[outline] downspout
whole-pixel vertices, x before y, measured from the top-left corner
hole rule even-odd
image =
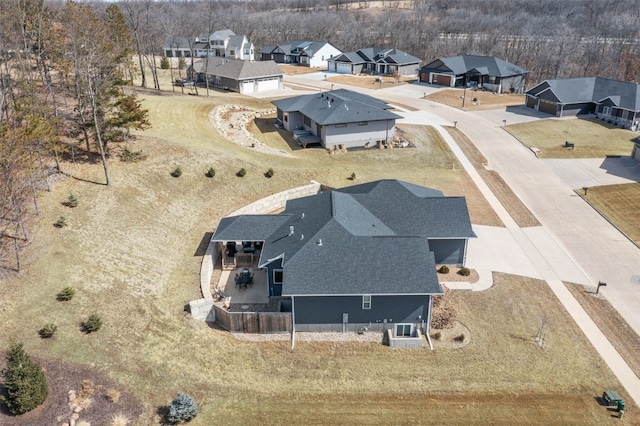
[[[463,257],[462,264],[463,268],[466,264],[467,253],[468,243],[468,238],[466,238],[464,244],[464,252]]]
[[[432,295],[429,295],[429,307],[427,321],[424,332],[426,337],[429,344],[430,350],[434,351],[433,346],[430,337],[430,328],[432,309]]]
[[[295,307],[294,296],[291,297],[292,303],[292,328],[291,345],[291,349],[293,350],[295,346]]]

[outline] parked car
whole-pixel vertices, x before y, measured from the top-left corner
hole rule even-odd
[[[176,79],[174,83],[174,85],[178,86],[182,86],[187,87],[194,86],[194,81],[189,80],[185,79]]]

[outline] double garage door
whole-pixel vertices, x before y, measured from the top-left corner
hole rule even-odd
[[[254,80],[248,80],[242,82],[242,93],[252,93],[279,89],[279,78],[275,77],[277,78]]]
[[[352,65],[349,63],[344,63],[336,62],[335,65],[335,72],[343,74],[351,74],[352,72]]]

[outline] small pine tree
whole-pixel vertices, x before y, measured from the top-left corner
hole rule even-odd
[[[205,174],[206,177],[213,178],[215,175],[215,170],[212,166]]]
[[[52,323],[46,323],[43,328],[39,330],[39,335],[43,338],[52,338],[55,333],[57,329],[56,325]]]
[[[71,287],[65,287],[64,289],[57,294],[56,299],[59,301],[68,301],[72,299],[73,298],[75,294],[75,290]]]
[[[39,365],[32,361],[24,351],[22,343],[12,342],[6,357],[6,367],[1,373],[4,379],[5,394],[0,396],[0,398],[6,405],[9,412],[14,415],[22,414],[32,410],[40,405],[46,400],[49,390],[45,375],[43,370]]]
[[[195,400],[190,396],[179,392],[176,397],[169,405],[169,413],[167,418],[169,422],[176,423],[188,421],[196,417],[198,413],[198,406]]]
[[[88,334],[94,332],[98,331],[101,327],[102,325],[102,321],[100,317],[96,314],[91,314],[86,321],[85,321],[81,324],[82,326],[83,331]]]
[[[66,217],[62,216],[60,216],[58,220],[54,223],[54,226],[57,228],[62,228],[67,226],[68,225]]]
[[[68,198],[67,206],[72,207],[72,208],[77,207],[79,202],[77,197],[72,193],[71,193]]]
[[[269,168],[265,174],[265,177],[269,178],[273,177],[274,173],[274,170],[271,168]]]
[[[236,176],[240,177],[244,177],[246,174],[247,173],[245,168],[241,168],[236,174]]]
[[[349,180],[353,180],[352,181],[356,179],[356,176],[355,171],[354,174],[353,172],[349,178]]]
[[[175,177],[176,178],[180,177],[182,174],[182,172],[181,167],[176,167],[176,169],[175,169],[171,172],[171,176]]]
[[[179,68],[181,69],[185,69],[187,65],[184,57],[180,57],[178,61]]]
[[[170,68],[170,63],[167,57],[165,56],[164,55],[161,59],[160,64],[160,68],[165,70]]]

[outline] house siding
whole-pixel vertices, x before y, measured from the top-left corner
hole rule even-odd
[[[428,316],[431,296],[427,295],[417,295],[377,296],[373,295],[371,299],[371,309],[362,309],[362,296],[296,296],[294,306],[295,327],[297,331],[341,331],[343,324],[343,314],[348,314],[348,324],[352,327],[370,327],[374,329],[390,328],[395,323],[407,323],[416,324],[427,320]]]
[[[278,284],[274,283],[273,278],[273,271],[278,269],[282,269],[282,259],[278,259],[266,265],[264,269],[266,270],[267,274],[267,278],[269,290],[269,297],[277,297],[282,295],[282,283]]]
[[[465,260],[465,251],[466,241],[463,239],[429,239],[429,248],[434,254],[436,264],[440,264],[463,265]]]
[[[367,126],[362,126],[357,123],[349,123],[343,127],[336,127],[336,125],[325,125],[322,137],[325,148],[332,148],[338,145],[344,145],[345,148],[349,148],[367,146],[377,146],[377,140],[391,141],[395,135],[395,120],[385,120],[383,121],[375,121],[367,122]]]
[[[327,61],[330,57],[338,55],[342,53],[341,51],[330,44],[325,44],[322,48],[315,52],[312,57],[308,58],[309,66],[312,67],[327,67]]]
[[[586,114],[595,113],[595,103],[579,103],[577,104],[567,104],[557,110],[560,111],[560,116],[568,116]]]

